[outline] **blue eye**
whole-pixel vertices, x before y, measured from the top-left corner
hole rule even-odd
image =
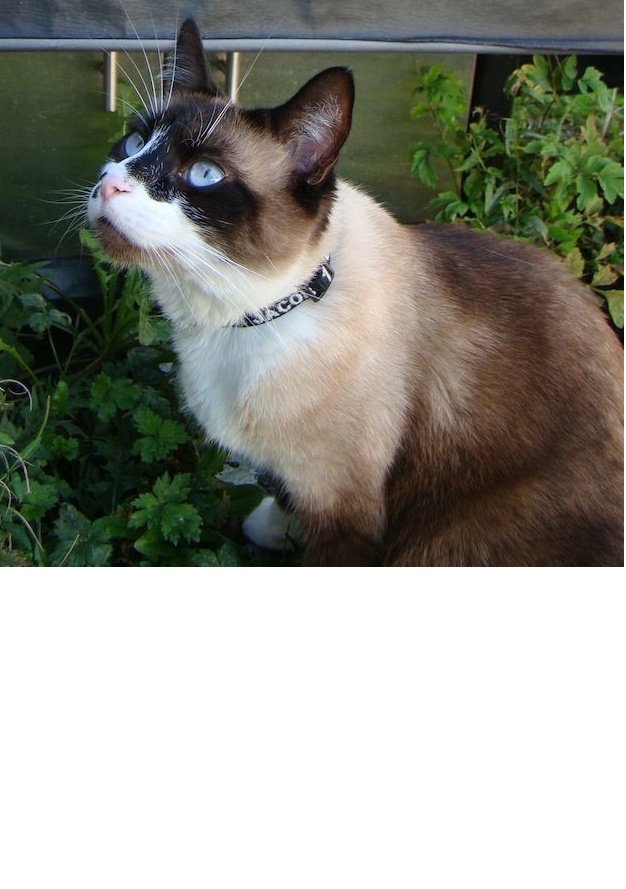
[[[199,188],[214,185],[221,181],[225,176],[224,172],[216,165],[206,161],[198,161],[191,166],[186,174],[187,181],[191,186]]]
[[[139,133],[133,132],[127,136],[124,145],[124,150],[127,157],[131,157],[140,151],[145,146],[145,141]]]

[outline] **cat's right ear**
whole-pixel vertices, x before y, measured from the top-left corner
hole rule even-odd
[[[188,18],[183,24],[179,33],[175,49],[166,55],[164,73],[164,79],[171,83],[172,93],[203,92],[215,97],[224,97],[223,93],[214,81],[208,69],[200,32],[194,20]]]
[[[275,134],[286,144],[296,175],[311,185],[319,185],[328,177],[336,162],[341,148],[350,131],[354,96],[354,84],[352,76],[347,68],[335,67],[322,72],[307,83],[290,101],[271,112]]]

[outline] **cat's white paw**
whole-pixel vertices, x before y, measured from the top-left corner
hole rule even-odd
[[[291,546],[293,540],[298,540],[301,536],[301,530],[297,519],[283,510],[278,504],[275,497],[267,496],[259,505],[245,520],[242,525],[242,529],[246,537],[253,543],[260,548],[277,551],[281,551]]]

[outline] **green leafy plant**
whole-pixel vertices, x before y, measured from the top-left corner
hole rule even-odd
[[[605,299],[614,324],[623,328],[623,94],[608,88],[596,68],[588,67],[579,76],[577,59],[572,56],[562,59],[539,56],[512,73],[505,86],[512,100],[511,116],[492,127],[484,109],[474,109],[467,127],[465,86],[457,76],[435,64],[420,74],[411,115],[418,120],[428,115],[437,125],[438,138],[431,143],[419,142],[414,147],[411,159],[413,173],[435,190],[446,166],[456,187],[441,193],[430,203],[438,221],[463,221],[478,229],[492,229],[546,246],[562,257],[572,272]]]
[[[29,495],[33,504],[52,503],[55,498],[51,491],[36,483],[31,484],[27,462],[29,457],[39,447],[47,416],[48,404],[42,427],[25,441],[21,453],[17,449],[17,427],[12,421],[11,416],[16,406],[16,401],[27,398],[29,410],[32,410],[32,396],[27,387],[18,380],[8,379],[0,381],[0,544],[2,556],[0,563],[23,564],[23,550],[30,551],[33,547],[41,549],[41,543],[26,511],[21,511],[19,507],[25,493]]]
[[[89,234],[82,234],[83,242],[92,254],[100,291],[102,312],[92,319],[80,305],[57,293],[55,301],[44,297],[40,265],[0,263],[0,369],[5,382],[0,385],[0,565],[64,566],[183,566],[230,567],[240,565],[298,564],[298,555],[266,555],[246,542],[240,530],[241,521],[266,494],[258,484],[235,485],[219,479],[227,455],[208,444],[190,417],[181,412],[167,323],[153,311],[146,283],[139,272],[121,273],[107,263]],[[20,374],[29,380],[29,388],[17,381]]]
[[[18,375],[34,382],[39,378],[33,367],[33,347],[38,347],[43,339],[52,344],[54,330],[69,330],[71,326],[70,316],[48,302],[42,292],[45,281],[39,274],[40,264],[8,263],[0,262],[0,378],[12,378]]]

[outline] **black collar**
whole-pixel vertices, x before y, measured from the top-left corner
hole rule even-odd
[[[287,313],[307,299],[312,299],[315,303],[324,296],[333,280],[334,272],[330,265],[330,257],[326,257],[310,280],[296,291],[289,295],[256,312],[247,313],[238,321],[226,326],[239,328],[256,326],[273,320]]]

